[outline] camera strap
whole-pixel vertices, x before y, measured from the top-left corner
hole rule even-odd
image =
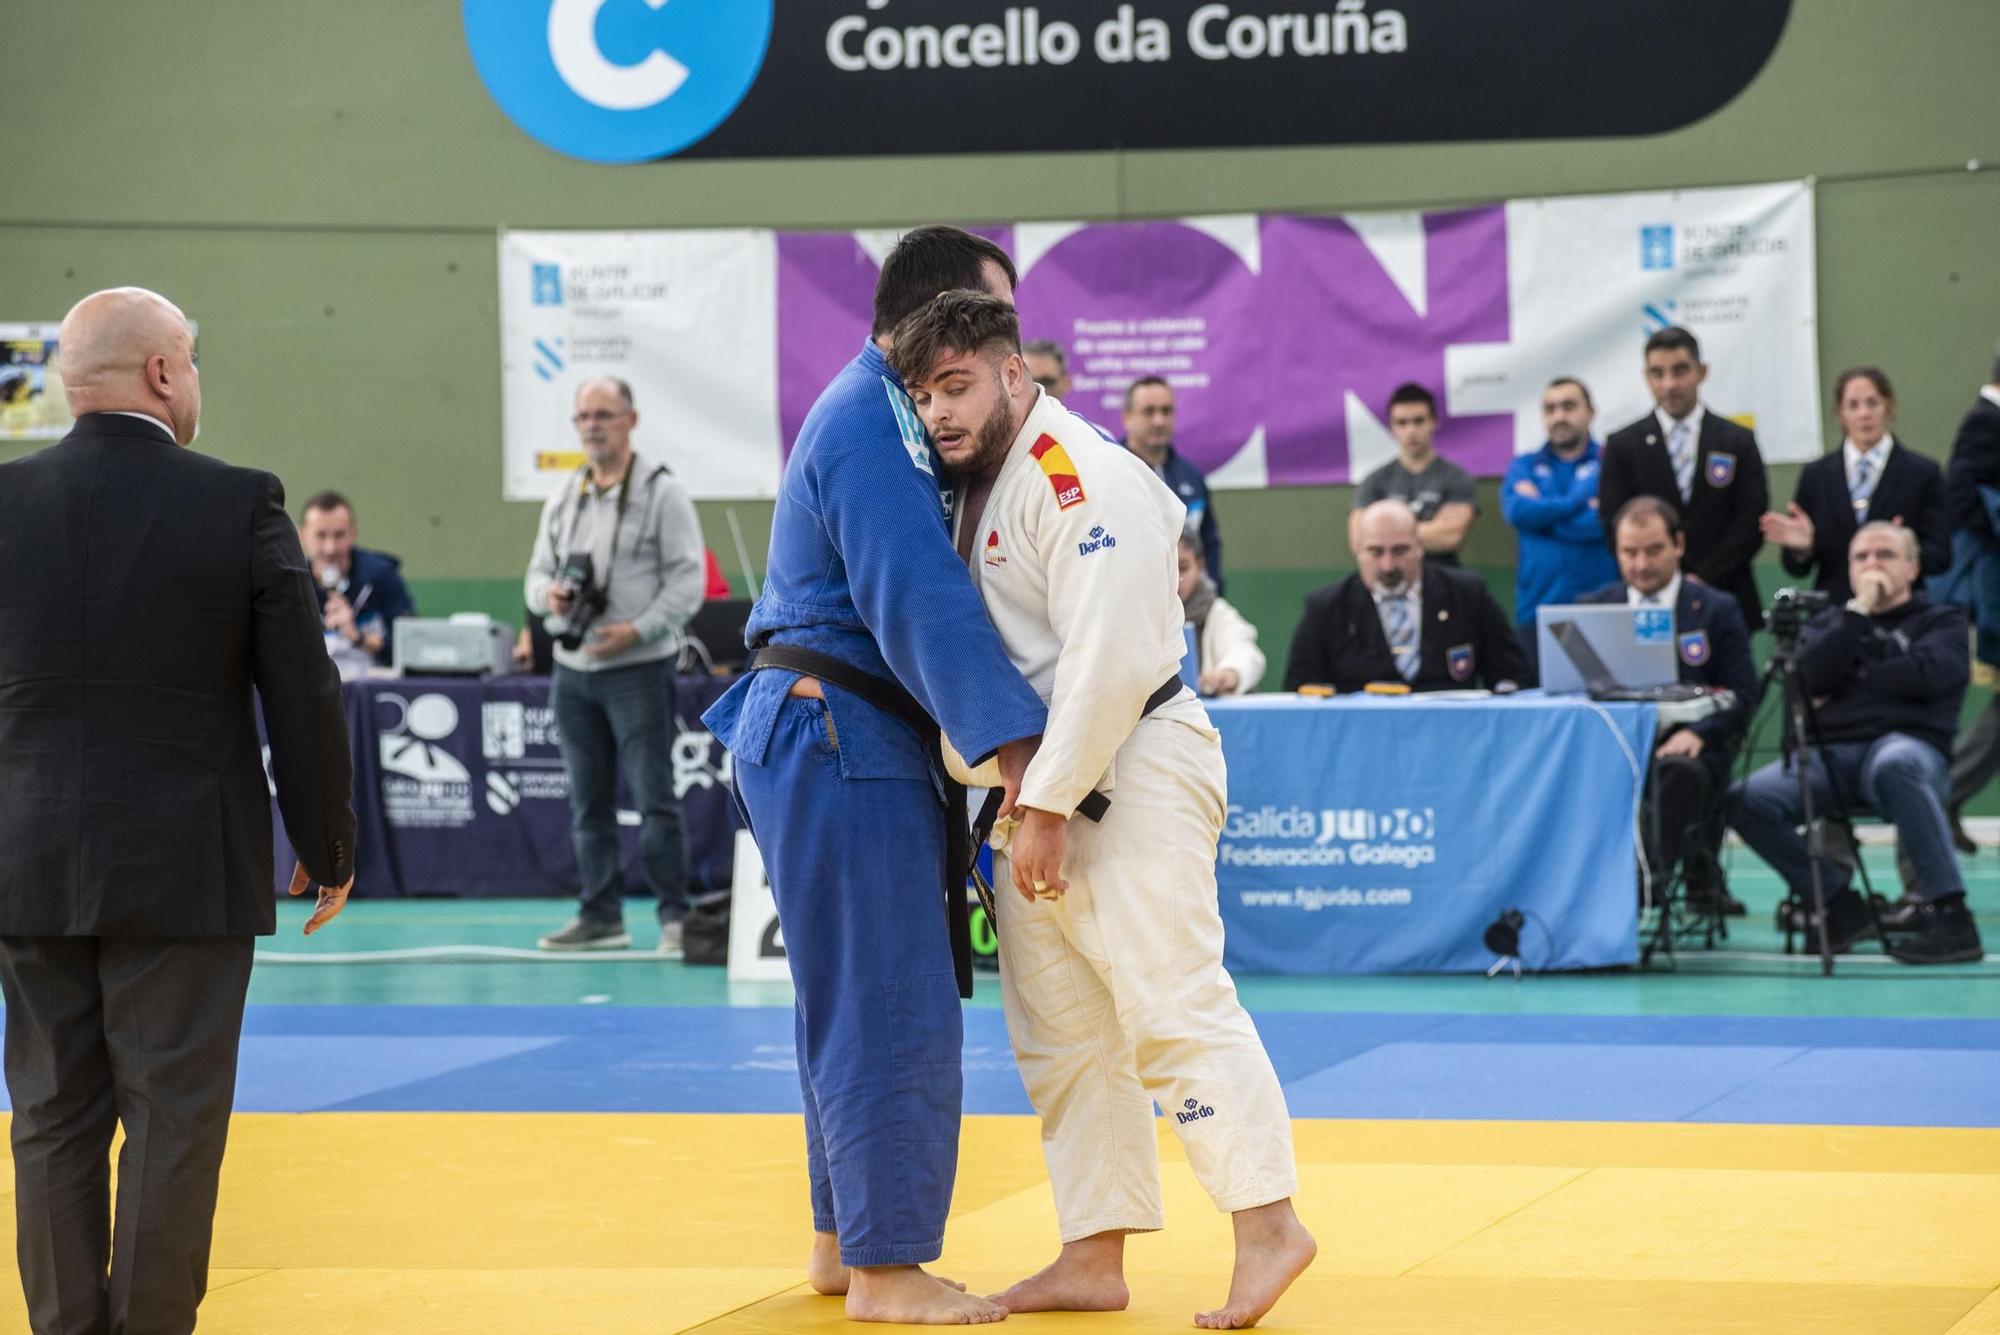
[[[628,504],[633,477],[639,470],[641,460],[635,453],[630,458],[626,472],[618,485],[614,506],[614,521],[605,563],[599,582],[601,588],[609,595],[623,521]],[[574,550],[577,532],[584,506],[592,491],[589,465],[585,464],[579,471],[577,489],[569,511],[569,520],[565,532],[564,549],[557,562],[558,568],[567,563]],[[664,465],[656,465],[645,475],[648,482],[656,475],[669,472]]]

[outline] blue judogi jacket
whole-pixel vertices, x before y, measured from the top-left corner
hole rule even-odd
[[[1517,579],[1515,619],[1519,626],[1534,627],[1537,607],[1575,602],[1580,595],[1618,579],[1620,570],[1607,547],[1598,510],[1590,502],[1596,498],[1601,446],[1593,439],[1575,462],[1562,459],[1547,442],[1537,451],[1513,459],[1501,484],[1501,509],[1506,522],[1517,529]],[[1514,488],[1520,481],[1530,481],[1541,494],[1537,499],[1517,495]]]
[[[943,490],[927,435],[886,356],[872,342],[826,388],[807,417],[788,462],[777,498],[765,586],[746,624],[746,640],[810,649],[901,684],[928,712],[962,756],[977,764],[1008,741],[1043,732],[1047,708],[1010,661],[950,537]],[[908,727],[828,683],[822,685],[838,733],[841,770],[848,778],[919,778],[929,773],[929,760]],[[734,756],[761,765],[781,703],[797,674],[768,668],[745,676],[702,716]]]

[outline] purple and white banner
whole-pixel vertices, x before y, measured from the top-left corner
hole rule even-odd
[[[1440,399],[1439,449],[1478,476],[1499,476],[1513,455],[1540,445],[1539,392],[1554,375],[1577,375],[1593,391],[1599,437],[1649,410],[1640,346],[1654,329],[1680,323],[1697,335],[1710,371],[1702,396],[1711,409],[1755,427],[1768,461],[1805,461],[1820,454],[1812,185],[1792,184],[1519,201],[1461,210],[1312,217],[1236,215],[1125,223],[1029,223],[983,228],[1017,259],[1023,337],[1055,339],[1069,351],[1073,408],[1119,435],[1123,389],[1138,376],[1162,375],[1178,394],[1178,448],[1223,489],[1353,482],[1394,455],[1385,401],[1406,380],[1429,386]],[[643,419],[634,439],[643,453],[668,463],[700,498],[774,496],[786,452],[815,396],[866,339],[875,275],[897,232],[505,232],[500,240],[507,497],[535,500],[577,460],[567,418],[576,385],[599,374],[630,381]]]

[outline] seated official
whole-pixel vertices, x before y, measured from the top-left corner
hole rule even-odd
[[[1817,571],[1814,585],[1842,603],[1854,595],[1846,574],[1849,542],[1861,524],[1883,519],[1914,530],[1919,541],[1923,575],[1940,574],[1951,562],[1951,541],[1943,474],[1938,464],[1890,436],[1896,398],[1884,372],[1870,366],[1843,371],[1836,383],[1833,405],[1846,437],[1840,448],[1807,465],[1799,474],[1794,500],[1783,514],[1765,514],[1760,521],[1763,537],[1781,546],[1784,568],[1801,578]]]
[[[1719,800],[1756,703],[1759,679],[1742,613],[1733,597],[1681,572],[1686,540],[1676,508],[1654,496],[1642,495],[1627,502],[1613,524],[1621,581],[1582,597],[1581,602],[1672,607],[1679,681],[1732,691],[1733,706],[1690,725],[1669,728],[1658,739],[1648,777],[1642,826],[1647,835],[1649,862],[1656,876],[1678,863],[1684,867],[1687,907],[1695,912],[1739,915],[1745,910],[1723,884],[1718,854],[1723,833]]]
[[[1884,918],[1884,927],[1899,932],[1887,945],[1890,954],[1908,963],[1944,963],[1978,960],[1983,954],[1944,814],[1950,746],[1971,670],[1966,618],[1959,608],[1933,602],[1914,589],[1920,573],[1919,545],[1912,529],[1875,521],[1857,531],[1848,556],[1854,600],[1818,613],[1801,635],[1798,665],[1827,758],[1811,753],[1809,770],[1815,813],[1875,811],[1893,823],[1916,872],[1917,903]],[[1732,787],[1726,802],[1728,823],[1782,876],[1796,900],[1811,904],[1811,880],[1796,774],[1773,762]],[[1850,870],[1821,862],[1822,885],[1827,897],[1827,934],[1836,953],[1872,933],[1875,925],[1865,900],[1849,886]]]
[[[1198,539],[1184,533],[1179,542],[1179,592],[1188,625],[1194,629],[1197,661],[1197,690],[1203,696],[1236,696],[1255,690],[1265,671],[1266,657],[1258,644],[1256,628],[1220,595],[1206,573],[1203,549]]]
[[[1284,678],[1285,691],[1317,685],[1343,692],[1360,691],[1371,682],[1403,685],[1420,692],[1485,686],[1505,692],[1516,688],[1526,677],[1526,663],[1505,616],[1477,574],[1426,562],[1415,513],[1401,501],[1385,499],[1364,509],[1356,525],[1357,574],[1310,595],[1294,635]]]
[[[403,579],[397,557],[356,547],[358,528],[351,505],[339,492],[323,491],[307,501],[299,521],[299,537],[315,579],[315,591],[332,651],[365,654],[371,662],[385,667],[391,663],[394,621],[416,614],[416,607]]]

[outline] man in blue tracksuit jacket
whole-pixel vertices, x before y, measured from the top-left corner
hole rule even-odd
[[[1005,1309],[954,1289],[916,1268],[938,1257],[955,1175],[962,1098],[962,1014],[942,893],[946,811],[927,747],[912,727],[827,679],[770,666],[749,672],[703,718],[734,757],[738,794],[768,870],[796,992],[796,1046],[804,1104],[815,1240],[809,1278],[821,1292],[846,1292],[850,1318],[912,1322],[993,1321]],[[750,647],[812,651],[906,690],[966,758],[998,755],[1015,788],[1047,717],[1044,704],[1011,664],[950,537],[932,449],[882,346],[898,321],[943,290],[977,286],[1011,300],[1015,270],[998,246],[953,228],[926,227],[905,236],[885,263],[875,299],[874,337],[824,391],[805,421],[785,471],[775,512],[766,583],[745,630]]]
[[[1517,578],[1515,618],[1521,644],[1533,666],[1537,651],[1536,608],[1576,602],[1581,595],[1619,579],[1619,569],[1606,544],[1597,506],[1600,445],[1588,435],[1594,410],[1586,387],[1572,378],[1558,378],[1545,389],[1541,403],[1546,439],[1540,450],[1514,458],[1500,488],[1503,518],[1517,530]]]

